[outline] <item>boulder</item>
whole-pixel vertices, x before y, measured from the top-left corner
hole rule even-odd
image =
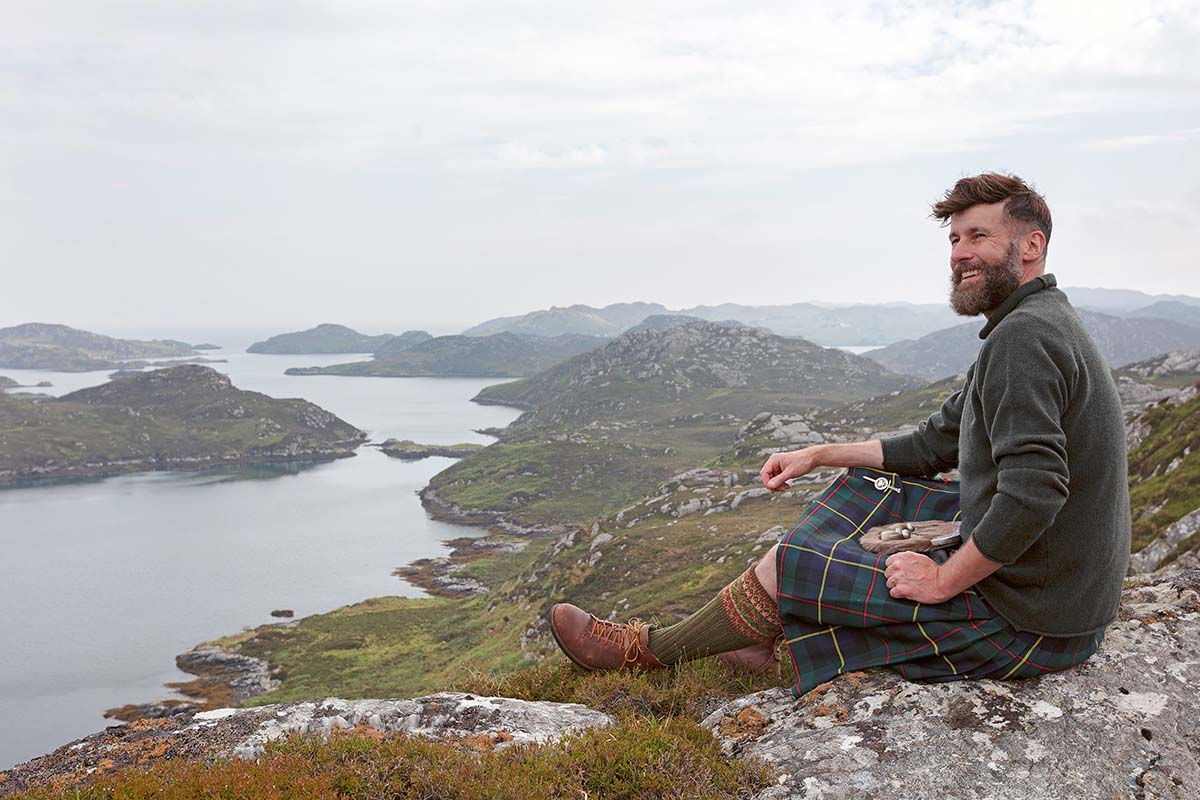
[[[1028,680],[1005,682],[987,680],[932,684],[909,683],[885,668],[844,675],[795,700],[788,689],[774,689],[742,697],[723,706],[704,720],[730,756],[763,758],[783,772],[779,784],[759,794],[757,798],[879,798],[912,800],[954,798],[1186,798],[1200,795],[1200,569],[1132,581],[1126,590],[1119,620],[1110,626],[1100,650],[1080,667]]]

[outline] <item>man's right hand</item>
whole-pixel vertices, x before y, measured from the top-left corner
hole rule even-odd
[[[819,447],[808,447],[800,450],[776,453],[771,455],[760,472],[760,476],[765,487],[772,491],[782,491],[788,488],[788,480],[808,473],[820,465],[816,457]]]

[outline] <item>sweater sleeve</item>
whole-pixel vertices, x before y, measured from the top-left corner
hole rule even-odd
[[[881,439],[884,469],[901,475],[910,476],[930,477],[957,467],[960,423],[965,392],[965,385],[944,401],[940,410],[932,415],[910,434]],[[968,372],[966,386],[971,384],[971,373]]]
[[[1050,526],[1069,496],[1069,474],[1062,418],[1070,398],[1072,360],[1057,342],[1055,332],[1038,319],[1025,326],[1003,326],[996,329],[979,355],[976,376],[983,422],[992,447],[992,457],[997,469],[997,484],[989,508],[970,534],[983,556],[1004,565],[1016,561]]]

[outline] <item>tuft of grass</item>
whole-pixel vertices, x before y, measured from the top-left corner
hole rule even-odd
[[[610,728],[593,729],[568,735],[555,744],[514,746],[498,751],[477,737],[458,742],[440,742],[401,734],[385,737],[363,731],[336,735],[327,741],[315,736],[294,736],[268,746],[262,758],[253,762],[236,760],[208,765],[185,761],[161,762],[145,770],[125,770],[106,775],[86,786],[45,788],[12,795],[23,800],[143,800],[251,798],[258,800],[296,800],[319,797],[364,798],[404,798],[549,800],[553,798],[614,798],[633,800],[665,798],[745,798],[771,785],[775,772],[764,763],[724,758],[716,738],[695,723],[680,719],[626,718]]]
[[[455,690],[486,696],[503,696],[526,700],[581,704],[620,718],[648,717],[661,720],[683,717],[698,722],[727,700],[770,687],[791,685],[790,670],[785,662],[779,676],[772,670],[763,675],[753,676],[733,672],[710,658],[675,665],[667,669],[625,672],[588,672],[562,659],[554,659],[515,673],[477,672],[458,682]]]

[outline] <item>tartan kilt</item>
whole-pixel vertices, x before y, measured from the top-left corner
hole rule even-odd
[[[828,487],[783,538],[776,553],[779,615],[795,672],[794,693],[798,696],[839,674],[877,666],[888,666],[909,680],[946,681],[981,678],[1009,679],[1033,676],[1078,665],[1096,651],[1104,632],[1073,637],[1051,637],[1019,631],[993,610],[974,587],[936,606],[891,597],[884,574],[886,557],[863,550],[857,537],[874,526],[902,521],[957,520],[960,514],[958,482],[910,478],[866,468],[851,468]],[[941,564],[949,557],[945,550],[931,556]]]

